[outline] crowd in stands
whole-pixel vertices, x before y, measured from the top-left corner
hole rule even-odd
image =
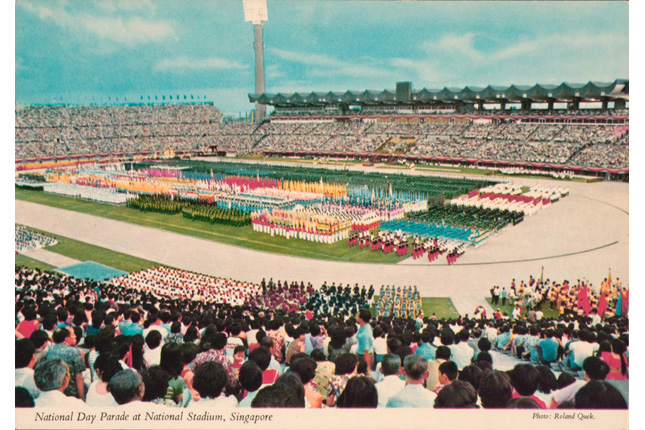
[[[24,226],[16,224],[15,227],[15,252],[18,253],[34,249],[38,249],[55,244],[59,242],[55,238],[29,229]]]
[[[357,152],[401,152],[408,155],[482,159],[501,161],[520,161],[596,167],[617,168],[627,167],[628,145],[628,125],[610,125],[544,124],[511,122],[507,123],[463,124],[409,123],[367,123],[362,129],[352,122],[352,128],[343,133],[338,128],[343,122],[319,124],[313,128],[304,129],[294,121],[286,123],[264,125],[265,137],[255,149],[259,151]],[[607,153],[607,146],[624,155],[617,158]],[[583,149],[597,158],[576,156]]]
[[[244,285],[228,290],[219,285],[204,299],[193,295],[205,285],[199,274],[188,276],[166,268],[153,271],[156,281],[139,279],[142,285],[101,283],[75,279],[61,274],[15,267],[15,345],[16,407],[51,406],[62,408],[89,406],[150,407],[170,413],[176,408],[211,409],[284,407],[297,408],[386,408],[407,407],[440,408],[628,409],[629,329],[627,316],[566,314],[556,319],[497,315],[492,318],[462,316],[453,319],[421,318],[373,317],[368,307],[374,289],[327,286],[318,290],[296,283],[276,285],[272,280],[250,288],[259,293],[308,297],[297,310],[239,304]],[[191,288],[168,284],[167,279],[193,283]]]
[[[221,112],[211,104],[171,104],[159,106],[142,105],[120,106],[67,107],[40,106],[17,108],[15,118],[15,158],[91,154],[95,153],[205,149],[212,141],[222,116]]]
[[[491,121],[466,121],[461,117],[442,116],[409,122],[399,120],[374,122],[358,117],[324,120],[299,120],[283,121],[275,119],[258,126],[247,123],[221,123],[222,114],[211,104],[182,104],[178,105],[150,106],[145,105],[89,107],[29,107],[16,109],[15,126],[15,158],[41,157],[114,152],[181,150],[207,150],[216,146],[219,151],[230,151],[242,154],[266,151],[347,152],[356,153],[395,152],[408,155],[564,164],[575,166],[602,168],[628,168],[629,130],[628,124],[555,124],[547,122],[500,120],[490,111]],[[532,111],[528,116],[541,114]],[[590,115],[589,111],[577,115]],[[574,117],[576,112],[566,112]]]

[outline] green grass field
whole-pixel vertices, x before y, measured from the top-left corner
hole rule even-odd
[[[48,271],[52,271],[56,270],[56,267],[32,258],[19,254],[15,254],[15,265],[20,266],[27,267],[33,269],[38,269]]]
[[[144,270],[151,267],[160,265],[154,262],[132,256],[127,254],[121,253],[47,232],[35,229],[30,229],[56,238],[60,242],[54,245],[46,247],[47,251],[56,253],[81,261],[85,261],[89,260],[124,271],[129,273]],[[37,267],[46,270],[54,270],[57,268],[50,265],[16,253],[15,264],[35,268]]]
[[[252,231],[252,226],[235,227],[190,220],[180,214],[172,215],[149,212],[143,212],[123,206],[116,206],[52,195],[37,191],[15,188],[15,198],[40,204],[79,212],[164,230],[214,241],[267,252],[316,259],[338,261],[392,264],[397,263],[402,260],[393,253],[387,255],[382,253],[356,247],[348,248],[346,241],[340,241],[334,244],[323,244],[294,239],[289,239],[279,236],[272,236]]]
[[[438,319],[444,318],[451,319],[459,318],[460,315],[454,306],[450,298],[433,297],[431,298],[422,298],[422,309],[425,316],[430,317],[434,313]]]

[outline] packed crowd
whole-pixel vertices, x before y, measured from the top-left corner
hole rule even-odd
[[[24,226],[16,224],[15,227],[15,252],[18,253],[34,249],[38,249],[55,244],[59,242],[53,237],[29,229]]]
[[[16,110],[15,121],[15,154],[16,158],[121,152],[205,149],[212,141],[222,116],[221,112],[211,104],[170,104],[161,106],[139,105],[125,106],[53,107],[45,106],[20,108]]]
[[[629,354],[629,330],[627,316],[566,314],[557,319],[497,316],[486,318],[478,307],[473,318],[464,315],[456,319],[437,319],[434,315],[414,318],[373,317],[369,309],[374,289],[326,286],[317,290],[310,285],[267,282],[255,286],[229,281],[216,285],[214,294],[201,294],[210,281],[196,274],[186,275],[167,268],[153,269],[148,277],[138,277],[138,283],[103,284],[41,271],[15,267],[16,407],[54,407],[113,406],[141,408],[144,404],[170,414],[178,408],[202,409],[246,407],[339,408],[415,407],[444,408],[626,409],[628,400]],[[301,305],[296,310],[240,304],[248,292],[301,298]]]
[[[492,112],[490,120],[483,114],[479,120],[465,120],[461,117],[448,115],[409,120],[370,119],[355,117],[321,120],[272,120],[259,126],[246,123],[221,123],[222,114],[211,104],[182,104],[158,106],[54,107],[29,107],[17,109],[15,124],[16,158],[42,157],[113,152],[204,150],[215,148],[240,154],[263,152],[303,151],[307,152],[374,153],[378,151],[395,152],[413,156],[440,157],[565,164],[574,166],[604,168],[628,168],[629,130],[628,124],[555,124],[529,121],[501,120]]]
[[[346,124],[342,122],[318,125],[313,129],[301,129],[296,120],[278,125],[279,133],[271,129],[272,124],[265,126],[266,138],[257,146],[256,150],[267,151],[349,152],[384,152],[404,153],[408,155],[479,159],[502,161],[518,161],[563,164],[594,167],[622,168],[627,166],[628,142],[628,125],[595,125],[523,123],[518,122],[450,123],[417,122],[413,123],[389,122],[366,123],[363,128],[357,127],[356,122],[352,122],[355,133],[344,134],[331,124]],[[581,150],[594,155],[585,157],[577,156]],[[606,154],[608,146],[619,154]],[[286,132],[291,126],[291,133]]]

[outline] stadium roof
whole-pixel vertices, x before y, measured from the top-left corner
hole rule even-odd
[[[521,102],[574,101],[629,100],[629,80],[618,79],[611,83],[591,82],[584,84],[563,83],[558,85],[538,84],[533,86],[513,85],[507,87],[490,85],[483,87],[467,86],[461,89],[457,88],[430,89],[412,90],[409,100],[397,102],[396,91],[388,90],[376,91],[366,90],[362,91],[294,93],[256,94],[249,94],[249,101],[253,103],[257,102],[266,105],[286,107],[307,107],[346,104],[377,105],[389,105],[404,104],[408,105],[441,103],[448,104],[465,104],[483,102]]]

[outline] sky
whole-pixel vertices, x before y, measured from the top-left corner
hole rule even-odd
[[[267,0],[268,21],[264,25],[266,93],[395,89],[397,81],[411,81],[414,89],[515,84],[520,85],[603,82],[629,78],[629,4],[621,1],[488,2],[382,1],[319,1]],[[15,104],[73,103],[77,104],[139,102],[172,97],[214,102],[225,113],[236,114],[253,109],[247,94],[255,92],[253,37],[253,25],[244,19],[242,0],[15,0]]]

